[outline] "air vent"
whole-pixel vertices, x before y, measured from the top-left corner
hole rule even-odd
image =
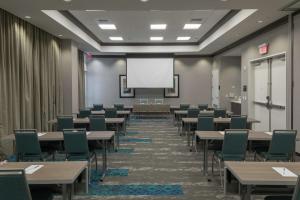
[[[109,22],[109,20],[103,19],[98,19],[100,20],[96,20],[100,23],[104,23]]]
[[[201,22],[203,20],[200,18],[195,18],[190,20],[192,21],[190,22]]]

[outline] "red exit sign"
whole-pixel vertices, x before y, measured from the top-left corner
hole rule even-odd
[[[262,55],[267,54],[269,50],[269,44],[265,43],[260,45],[259,46],[259,53]]]

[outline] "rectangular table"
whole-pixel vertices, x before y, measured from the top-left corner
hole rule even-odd
[[[89,185],[88,176],[89,178],[88,169],[88,165],[86,161],[74,161],[70,162],[10,162],[0,165],[0,170],[19,169],[24,169],[32,165],[44,165],[44,166],[32,174],[26,174],[26,177],[28,184],[41,185],[62,185],[63,190],[62,191],[63,200],[72,199],[74,183],[80,174],[85,171],[86,177],[85,175],[86,181],[86,193],[88,193],[88,183]]]
[[[102,180],[106,174],[107,168],[107,143],[108,141],[113,139],[115,135],[115,132],[113,131],[88,131],[87,133],[87,137],[88,141],[102,141],[103,146],[102,157],[103,162],[102,169]],[[39,141],[51,142],[56,141],[64,141],[63,132],[42,132],[45,133],[45,134],[38,137]],[[10,134],[10,135],[5,136],[1,139],[4,140],[10,140],[15,141],[15,136],[14,134]],[[14,145],[13,145],[14,147],[16,146]]]
[[[120,117],[124,117],[126,121],[127,122],[129,121],[129,117],[131,113],[131,111],[129,110],[117,110],[117,116]],[[98,115],[105,115],[105,110],[100,110],[102,111],[91,111],[91,114]],[[130,123],[128,123],[126,123],[128,124]]]
[[[125,135],[126,133],[126,122],[125,118],[105,118],[105,123],[108,124],[115,124],[117,128],[116,135],[117,144],[117,148],[119,148],[119,137],[121,128],[123,128],[123,131]],[[90,122],[89,118],[74,118],[73,121],[74,124],[89,124]],[[54,119],[47,122],[50,124],[55,124],[57,123],[57,119]]]
[[[134,105],[133,106],[133,112],[136,113],[170,113],[170,105],[166,104],[136,104]]]
[[[276,186],[280,185],[285,186],[294,186],[297,181],[297,177],[285,177],[275,171],[272,167],[284,167],[296,174],[300,174],[300,162],[244,162],[226,161],[224,169],[224,193],[226,196],[227,186],[227,171],[230,171],[233,176],[235,176],[241,185],[246,186],[246,193],[241,193],[241,199],[245,199],[247,200],[251,199],[251,188],[254,186]]]
[[[190,146],[191,128],[192,125],[198,123],[198,118],[182,118],[182,131],[187,132],[187,138],[188,146]],[[217,124],[230,124],[231,122],[231,118],[214,118],[214,123]],[[247,127],[248,129],[252,129],[252,124],[255,123],[259,123],[260,121],[250,118],[248,118],[247,121]]]

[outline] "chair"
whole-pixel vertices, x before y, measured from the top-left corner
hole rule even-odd
[[[233,116],[235,115],[231,116],[230,130],[231,129],[247,129],[247,116]]]
[[[225,130],[224,138],[223,142],[222,149],[221,151],[215,151],[212,158],[212,175],[214,172],[214,161],[217,161],[219,165],[219,169],[221,181],[221,185],[223,185],[221,166],[222,162],[227,161],[244,161],[246,156],[246,151],[248,139],[248,130]]]
[[[199,114],[199,109],[197,108],[188,108],[187,111],[187,117],[190,118],[197,118]]]
[[[226,110],[224,109],[215,109],[214,112],[214,117],[217,118],[222,117],[220,118],[225,118],[226,116]]]
[[[269,147],[268,152],[263,152],[255,153],[255,159],[257,154],[265,161],[291,161],[295,150],[295,144],[297,132],[297,130],[274,130],[273,133],[271,142]]]
[[[94,104],[92,110],[95,111],[99,111],[103,110],[103,104]]]
[[[115,108],[108,108],[110,109],[106,109],[105,112],[105,118],[117,118],[117,109]]]
[[[124,110],[124,104],[114,104],[114,108],[116,108],[118,110]]]
[[[90,130],[93,131],[106,131],[106,127],[105,118],[103,115],[91,115],[90,118]]]
[[[34,129],[24,129],[22,130],[14,130],[16,149],[17,161],[45,161],[47,158],[48,154],[43,154],[41,150],[40,143],[39,143],[37,131]]]
[[[208,108],[208,104],[199,104],[198,107],[200,111],[207,110]]]
[[[53,195],[46,191],[40,191],[36,193],[31,194],[26,178],[24,170],[20,170],[15,169],[11,170],[0,170],[0,189],[1,199],[6,200],[49,200],[53,199]]]
[[[82,109],[79,111],[78,118],[85,118],[90,116],[91,114],[91,110],[89,109]]]
[[[89,171],[90,173],[91,165],[91,164],[94,159],[96,166],[96,170],[98,169],[97,162],[97,156],[95,152],[90,152],[89,150],[87,137],[86,132],[86,130],[80,129],[66,129],[63,131],[64,141],[64,145],[66,156],[66,160],[71,161],[88,161],[88,165]]]
[[[211,117],[200,116],[199,118],[198,116],[197,130],[200,131],[213,131],[215,130],[214,123],[214,119],[215,118]]]
[[[180,110],[187,110],[190,106],[190,104],[180,104]]]
[[[63,129],[72,129],[74,128],[73,117],[71,116],[57,116],[57,131],[63,131]]]
[[[268,196],[263,199],[268,200],[299,200],[300,198],[300,176],[298,176],[297,182],[295,186],[294,191],[292,196]]]

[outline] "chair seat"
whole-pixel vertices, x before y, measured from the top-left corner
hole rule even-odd
[[[20,157],[20,161],[28,162],[33,161],[48,161],[52,160],[52,156],[47,153],[48,152],[44,152],[40,155],[34,154],[30,154],[24,155]]]
[[[289,161],[289,155],[287,154],[271,154],[267,152],[259,152],[258,155],[263,158],[270,161],[270,160],[273,161],[271,160],[276,161]]]
[[[244,155],[228,154],[224,154],[220,151],[215,151],[215,156],[219,159],[223,161],[243,161],[244,159]]]
[[[86,161],[88,160],[96,154],[94,152],[90,152],[90,153],[89,155],[83,154],[70,154],[67,156],[67,160],[70,161]]]
[[[263,199],[267,200],[292,200],[292,196],[268,196]]]

